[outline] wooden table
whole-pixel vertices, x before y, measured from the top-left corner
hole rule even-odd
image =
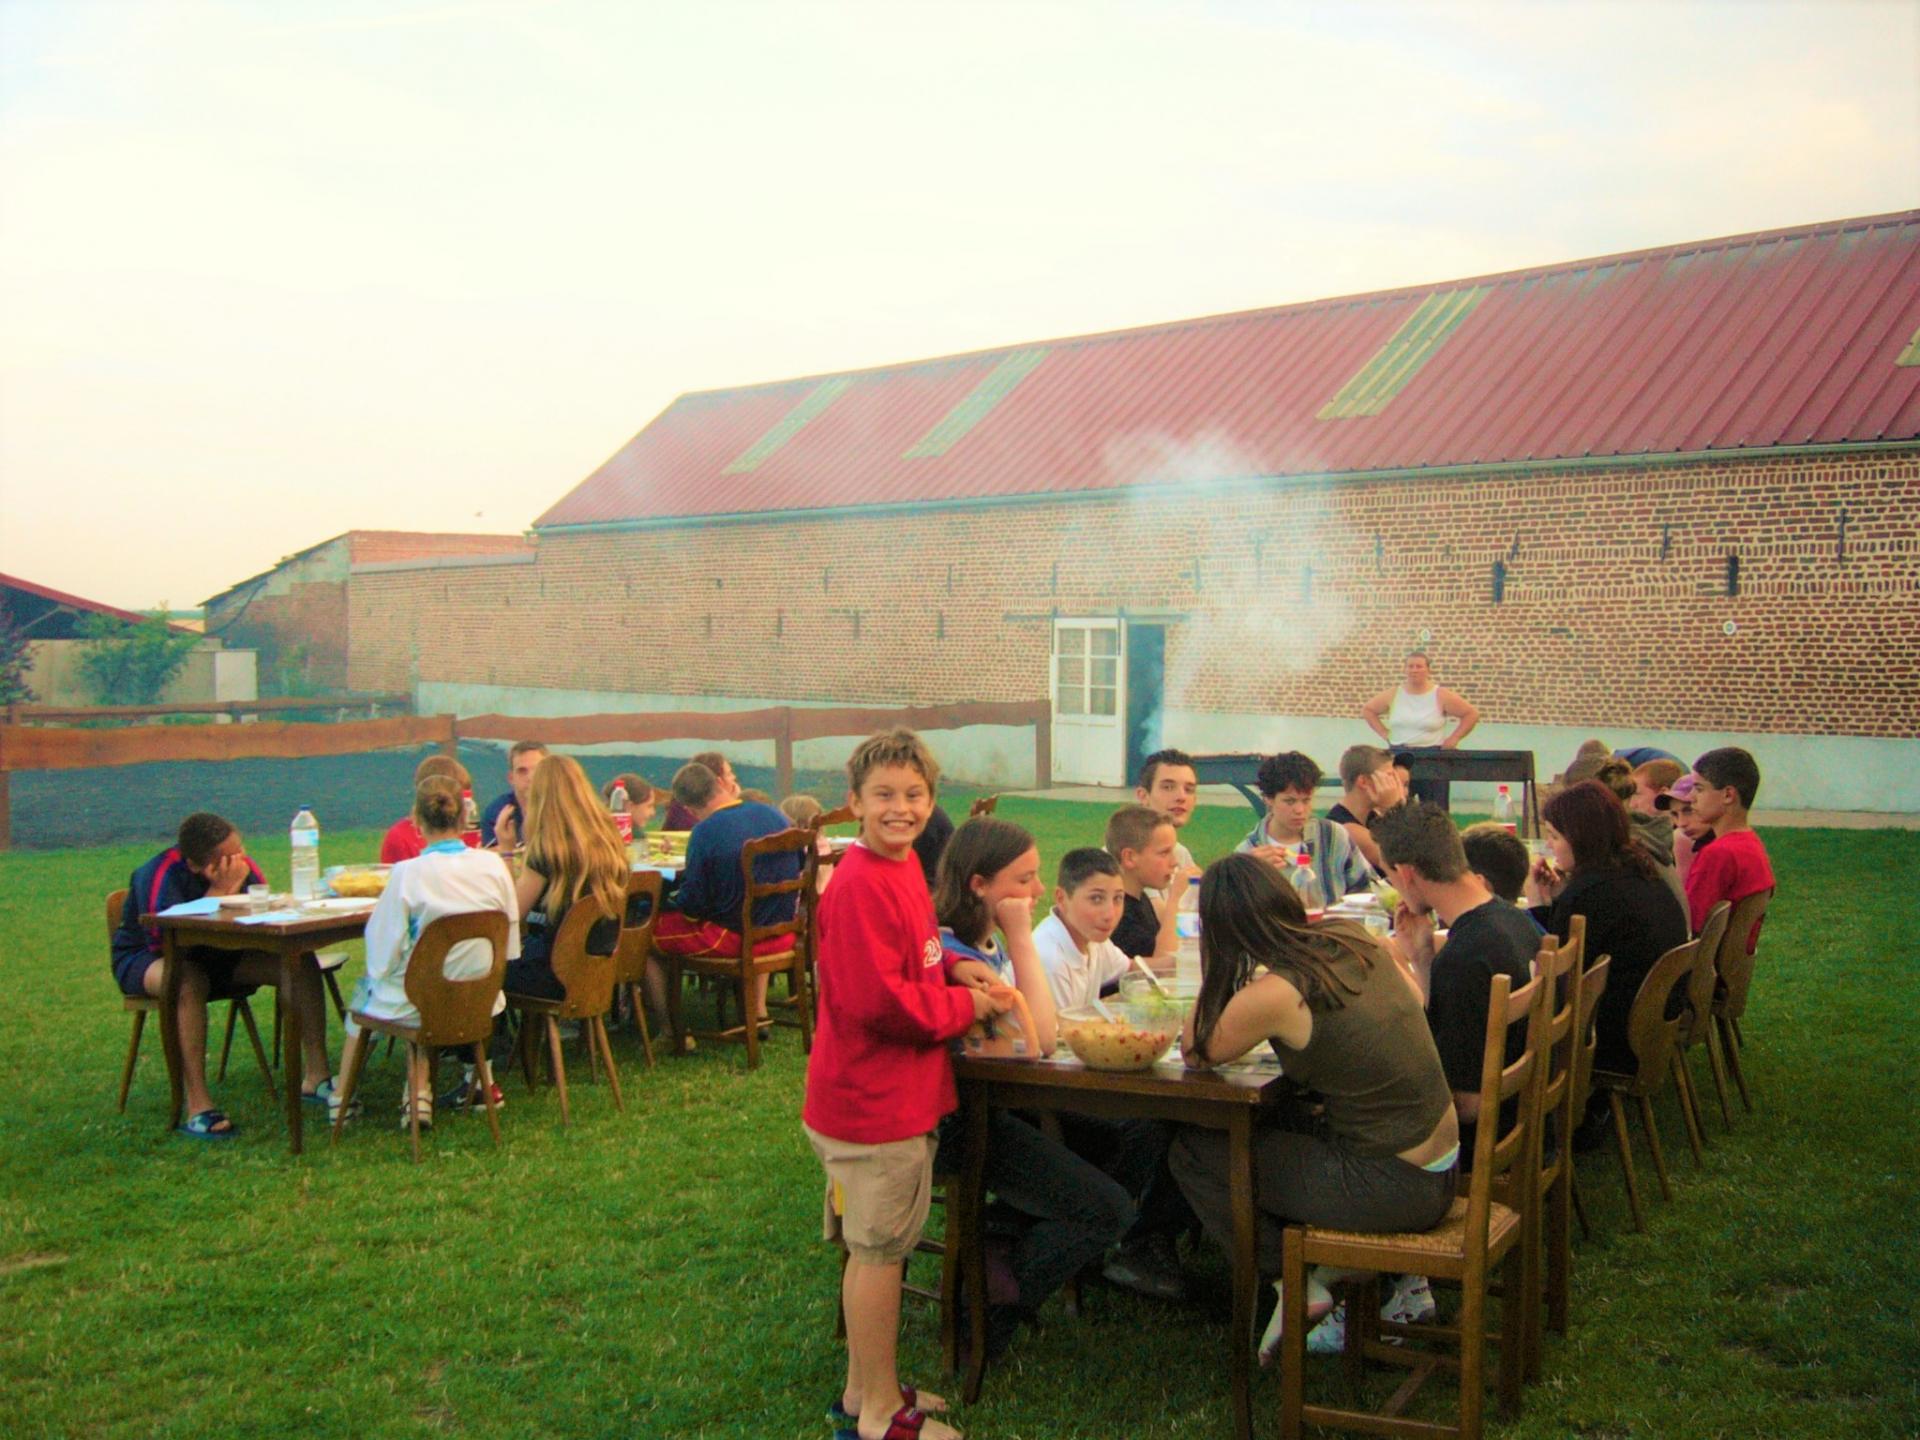
[[[173,916],[145,915],[142,924],[160,931],[164,964],[160,1027],[171,1092],[169,1132],[183,1122],[184,1092],[179,1034],[176,1020],[181,971],[177,953],[196,947],[262,953],[278,958],[280,969],[280,1002],[282,1009],[283,1077],[291,1153],[298,1155],[303,1147],[301,1078],[304,1005],[301,989],[294,984],[298,966],[304,963],[318,969],[317,950],[363,937],[372,904],[353,911],[342,910],[286,922],[243,923],[227,914]]]
[[[1232,1255],[1233,1290],[1229,1365],[1235,1433],[1242,1440],[1253,1435],[1250,1394],[1253,1331],[1258,1285],[1255,1194],[1250,1137],[1256,1112],[1280,1099],[1282,1077],[1276,1065],[1218,1071],[1186,1070],[1176,1062],[1133,1074],[1091,1071],[1071,1056],[1041,1060],[962,1055],[954,1057],[967,1141],[957,1207],[950,1197],[950,1222],[958,1220],[971,1345],[963,1395],[968,1404],[978,1400],[985,1369],[985,1269],[979,1237],[983,1205],[988,1117],[991,1108],[1080,1113],[1110,1119],[1158,1119],[1224,1130],[1229,1137],[1229,1179],[1234,1228]]]

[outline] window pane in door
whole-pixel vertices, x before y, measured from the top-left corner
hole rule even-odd
[[[1099,716],[1114,716],[1116,712],[1116,702],[1117,692],[1115,688],[1096,686],[1089,691],[1088,713]]]
[[[1117,687],[1117,658],[1109,658],[1097,656],[1090,663],[1090,682],[1096,686]]]
[[[1086,663],[1082,657],[1076,654],[1062,654],[1058,659],[1058,676],[1059,686],[1063,693],[1070,688],[1077,690],[1085,684],[1086,676]]]
[[[1092,653],[1097,656],[1106,655],[1117,655],[1119,650],[1117,629],[1104,628],[1091,631]]]

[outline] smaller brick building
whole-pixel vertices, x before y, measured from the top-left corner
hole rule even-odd
[[[258,651],[260,683],[267,694],[350,689],[349,666],[352,626],[347,595],[353,571],[393,565],[415,566],[453,560],[469,565],[531,558],[531,545],[523,536],[351,530],[289,556],[270,569],[205,600],[205,632],[226,642],[228,647],[248,647]]]

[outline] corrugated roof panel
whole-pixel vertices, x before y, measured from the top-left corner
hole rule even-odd
[[[1246,474],[1279,476],[1920,437],[1920,210],[1491,276],[741,389],[684,396],[537,521],[540,526],[1078,491]],[[1451,318],[1438,297],[1477,296]],[[1339,422],[1318,418],[1334,396],[1342,402]]]

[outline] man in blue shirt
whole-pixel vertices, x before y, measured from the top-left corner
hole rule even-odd
[[[243,850],[241,838],[231,823],[217,815],[199,811],[182,821],[175,844],[133,871],[123,912],[112,939],[112,972],[123,993],[130,997],[158,997],[164,992],[160,932],[143,927],[141,917],[210,896],[235,895],[266,880]],[[231,1121],[213,1105],[206,1081],[205,1057],[208,1001],[249,994],[257,987],[279,984],[279,961],[263,954],[192,947],[175,952],[183,967],[175,1021],[179,1028],[187,1119],[181,1132],[203,1139],[225,1139],[235,1134]],[[309,1022],[303,1035],[303,1093],[324,1104],[331,1087],[324,1043],[324,1002],[318,970],[311,965],[296,968],[304,1015]]]
[[[527,800],[534,771],[549,752],[546,744],[536,741],[520,741],[509,750],[509,790],[490,801],[481,815],[481,846],[507,853],[518,849],[524,835]]]
[[[696,818],[689,837],[686,864],[654,929],[654,948],[672,955],[739,957],[742,940],[740,925],[747,890],[740,857],[747,842],[790,829],[785,816],[772,805],[741,800],[737,791],[702,763],[683,765],[672,781],[672,796]],[[804,857],[796,852],[769,856],[757,862],[757,883],[788,881],[800,875]],[[755,926],[780,924],[794,915],[796,895],[785,894],[757,900],[753,919]],[[756,1017],[765,1022],[767,975],[756,976],[754,999]],[[786,949],[792,942],[785,935],[771,942],[775,949]],[[659,993],[664,994],[665,975],[658,974]]]

